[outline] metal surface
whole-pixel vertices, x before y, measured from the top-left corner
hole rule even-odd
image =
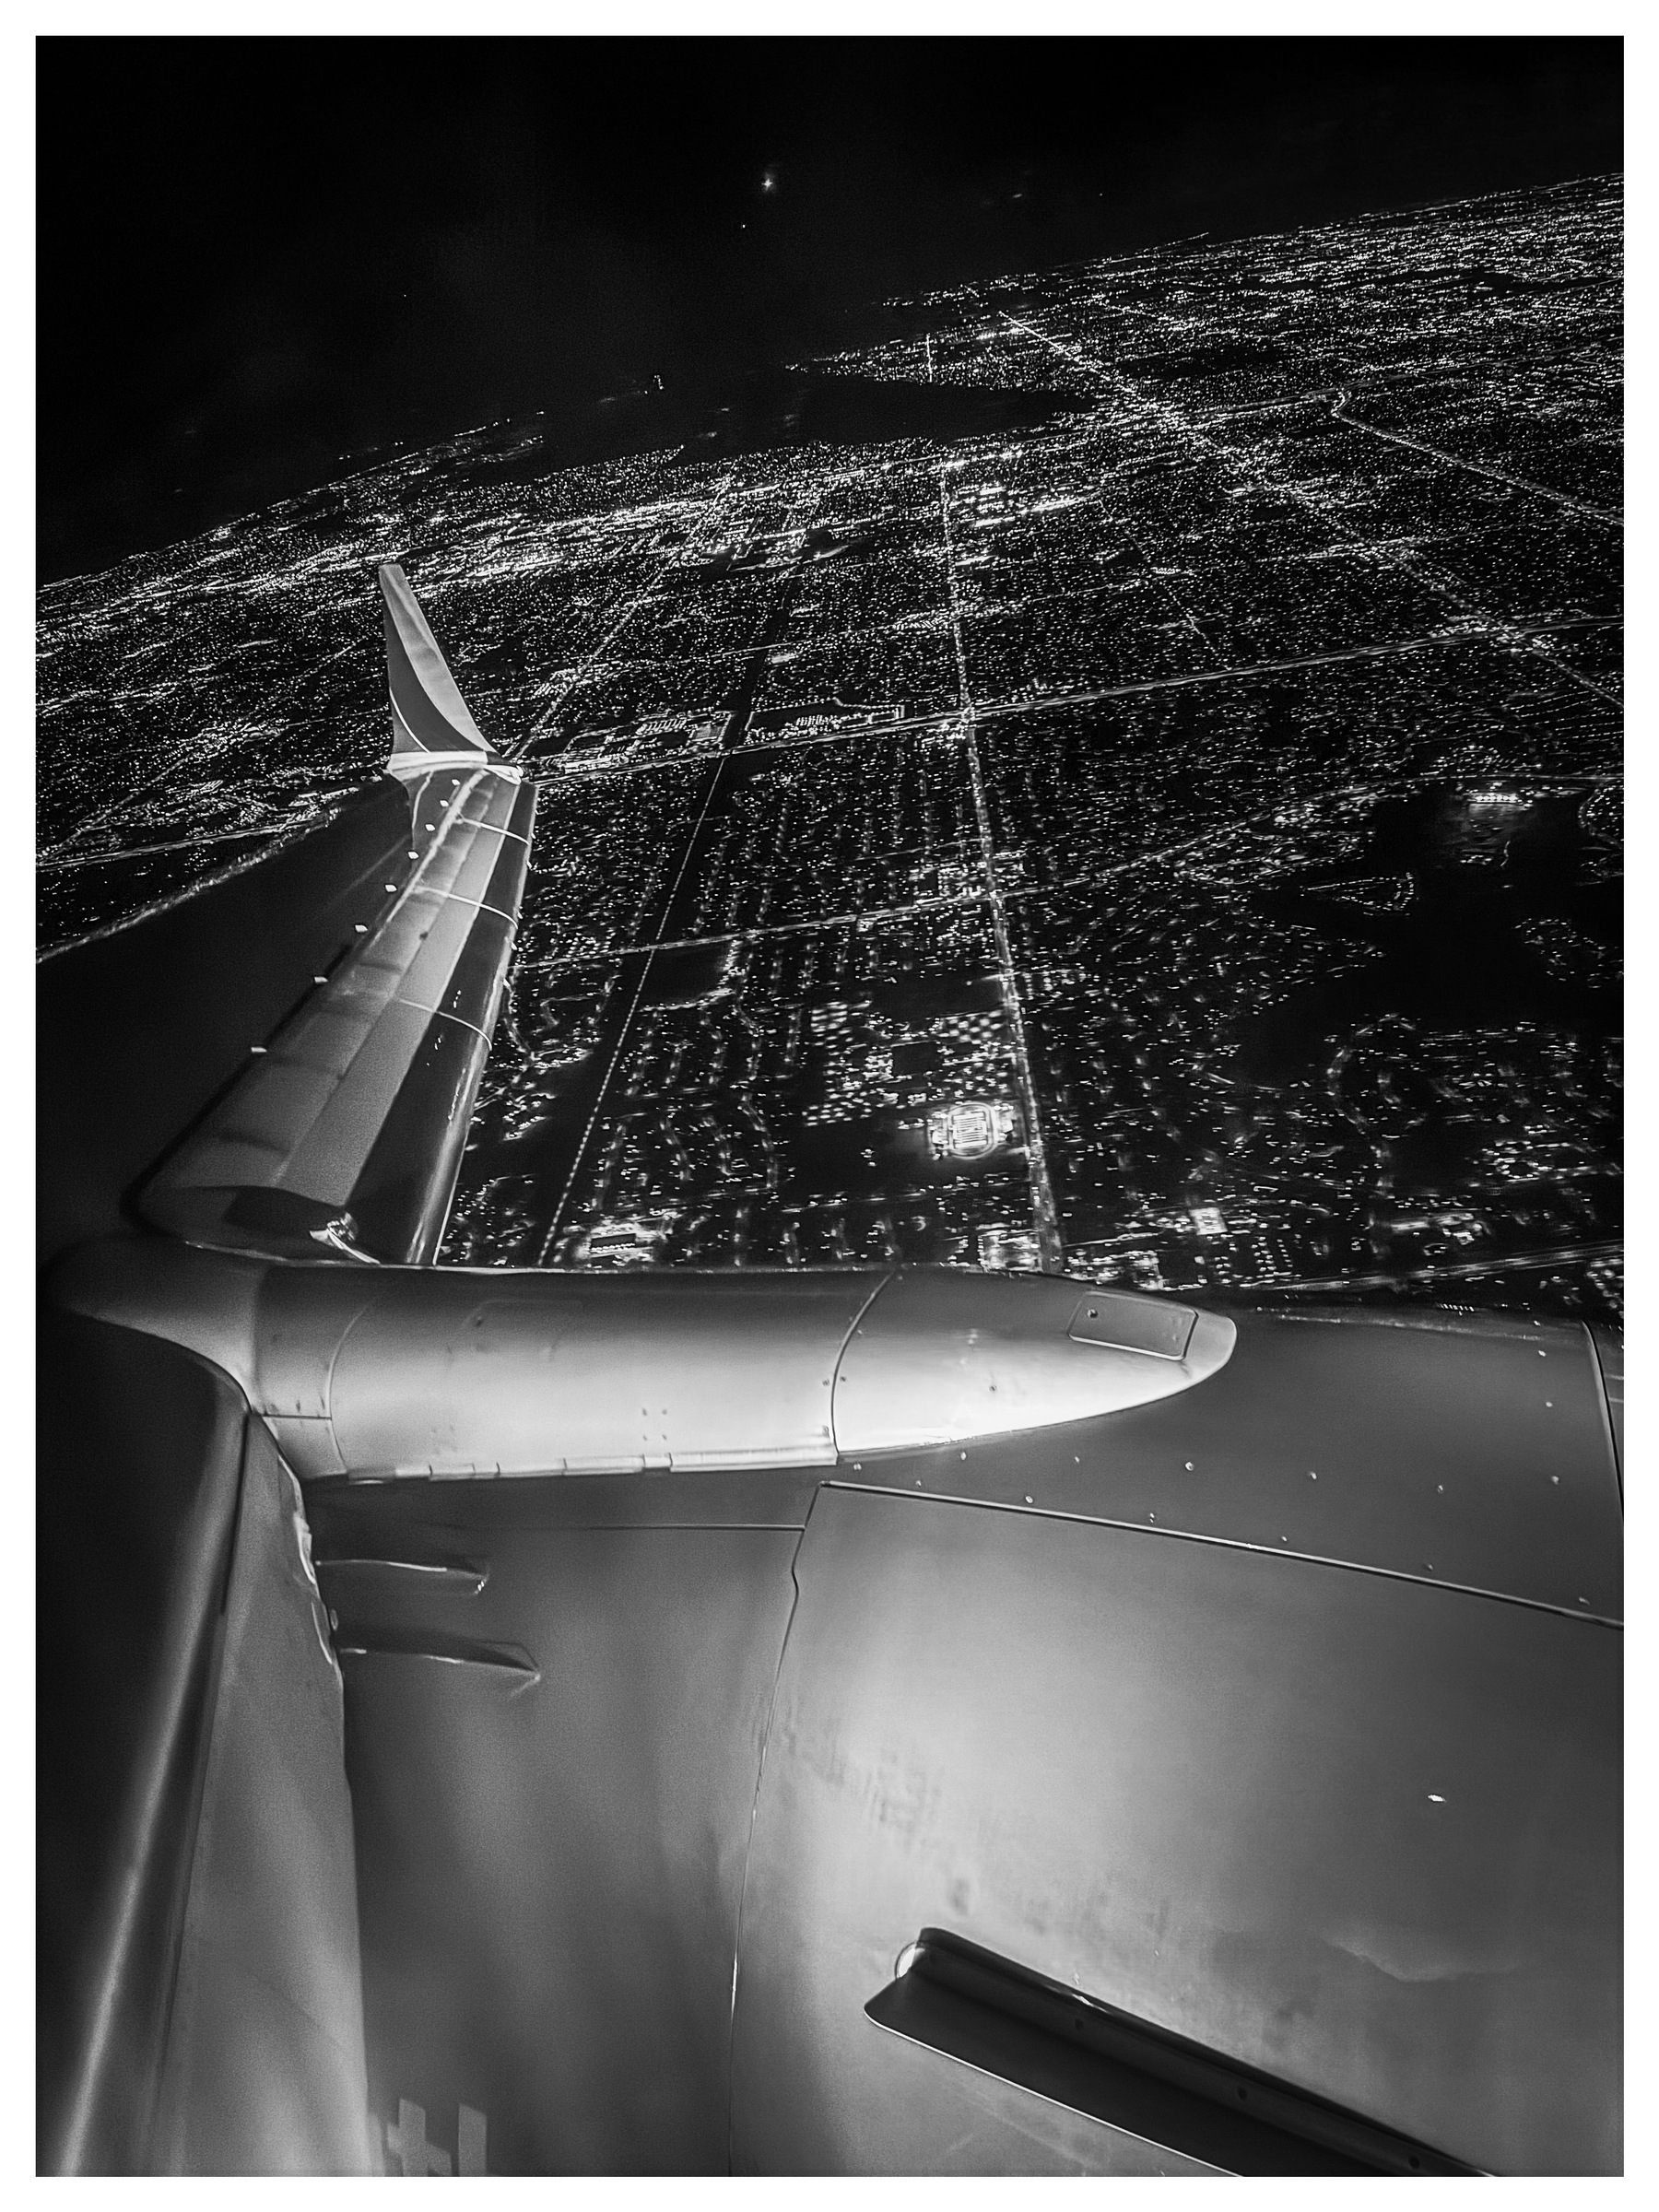
[[[883,2034],[863,2010],[920,1925],[936,1925],[1477,2167],[1517,2172],[1612,2172],[1619,2167],[1619,1637],[1597,1624],[1382,1577],[1023,1513],[827,1488],[819,1492],[795,1568],[800,1589],[769,1736],[745,1895],[735,2022],[734,2148],[740,2171],[929,2171],[943,2143],[984,2171],[1028,2166],[1033,2138],[1111,2171],[1124,2157],[1121,2136],[1006,2084],[997,2108],[964,2066]]]
[[[1583,1329],[1494,1320],[1443,1324],[1265,1314],[1199,1315],[1185,1363],[1075,1342],[1066,1334],[1080,1286],[934,1270],[632,1274],[293,1267],[135,1240],[76,1254],[54,1279],[63,1304],[186,1344],[236,1378],[302,1476],[465,1476],[657,1468],[839,1466],[843,1478],[1195,1535],[1496,1594],[1608,1620],[1622,1611],[1622,1515],[1598,1367]],[[1206,1329],[1227,1332],[1231,1356],[1195,1387],[1184,1382]],[[1006,1430],[900,1454],[904,1435],[960,1433],[959,1418]],[[1142,1378],[1176,1380],[1171,1394],[1122,1404]],[[1090,1392],[1115,1410],[1071,1420]]]
[[[1180,1361],[1186,1358],[1199,1317],[1196,1310],[1178,1303],[1119,1291],[1095,1288],[1078,1300],[1066,1332],[1076,1341]]]
[[[463,699],[399,563],[386,563],[379,569],[392,723],[394,761],[418,760],[420,756],[456,757],[487,753],[488,746]]]
[[[1226,1366],[1235,1339],[1231,1321],[1173,1302],[1113,1291],[1080,1300],[1078,1285],[1059,1277],[982,1277],[962,1270],[916,1269],[896,1272],[853,1332],[837,1371],[834,1398],[835,1438],[842,1454],[860,1454],[1027,1430],[1116,1411],[1189,1390]],[[1107,1338],[1078,1335],[1091,1305],[1117,1315]],[[1168,1354],[1179,1335],[1184,1356]]]
[[[535,794],[511,768],[432,769],[409,788],[418,863],[383,917],[255,1054],[238,1081],[144,1191],[141,1210],[154,1225],[196,1241],[253,1250],[314,1252],[321,1241],[394,1260],[429,1259],[436,1250],[500,1002],[524,881]]]
[[[653,1473],[648,1476],[582,1475],[524,1482],[321,1482],[307,1488],[307,1512],[315,1535],[318,1576],[326,1594],[336,1572],[358,1572],[369,1560],[450,1564],[465,1557],[474,1575],[488,1579],[489,1559],[476,1548],[493,1531],[503,1544],[524,1532],[652,1527],[804,1528],[822,1471],[794,1468]],[[416,1584],[400,1573],[391,1579],[407,1591]]]
[[[458,691],[399,566],[381,570],[393,746],[387,774],[406,792],[406,844],[356,918],[345,953],[314,974],[305,998],[276,1029],[249,1039],[241,1073],[139,1193],[139,1212],[149,1224],[200,1244],[306,1258],[322,1247],[378,1261],[430,1262],[441,1240],[511,957],[533,828],[535,794],[518,771],[490,753]]]
[[[43,1324],[40,1709],[41,2159],[54,2170],[84,2173],[365,2171],[361,2013],[350,1804],[342,1766],[342,1693],[309,1562],[300,1488],[238,1393],[203,1363],[171,1347],[48,1313]]]
[[[1594,1362],[1583,1329],[1500,1316],[1441,1325],[1438,1317],[1312,1316],[1236,1312],[1237,1347],[1226,1368],[1196,1389],[1099,1420],[893,1458],[865,1459],[852,1480],[915,1494],[954,1496],[1326,1559],[1432,1583],[1484,1590],[1580,1616],[1617,1620],[1622,1614],[1622,1509]]]
[[[42,2137],[111,2168],[453,2171],[1201,2171],[1240,2162],[1238,2147],[1056,2053],[1058,2017],[1190,2039],[1236,2088],[1266,2080],[1482,2168],[1611,2171],[1618,2159],[1618,1764],[1622,1354],[1583,1330],[1427,1316],[1222,1314],[1072,1281],[925,1269],[595,1275],[432,1269],[512,947],[535,796],[485,746],[399,569],[382,571],[394,752],[384,779],[287,854],[42,969],[42,1207],[51,1449],[42,1471]],[[892,1983],[894,1955],[924,1926],[961,1970]],[[359,1900],[366,2029],[355,2012]]]
[[[68,1306],[172,1336],[235,1375],[302,1475],[483,1475],[684,1467],[830,1465],[841,1455],[1053,1424],[1188,1390],[1225,1359],[1235,1337],[1230,1321],[1199,1313],[1184,1360],[1077,1340],[1067,1332],[1078,1301],[1075,1284],[945,1271],[670,1271],[617,1276],[535,1271],[302,1267],[137,1241],[76,1255],[58,1274],[54,1293]],[[1156,1323],[1159,1303],[1135,1300]]]
[[[431,2141],[454,2159],[463,2105],[486,2118],[490,2172],[709,2172],[726,2169],[731,2000],[739,1897],[767,1714],[791,1606],[796,1529],[558,1525],[578,1490],[646,1492],[660,1503],[690,1486],[638,1478],[606,1483],[418,1486],[336,1493],[318,1505],[319,1573],[339,1615],[338,1643],[378,1655],[347,1660],[347,1762],[356,1810],[371,2110],[383,2127],[407,2103],[421,2107]],[[389,1519],[388,1558],[472,1559],[487,1570],[481,1590],[362,1577],[365,1542],[379,1517]],[[538,1673],[527,1686],[488,1666],[423,1662],[418,1653],[465,1645],[518,1648]],[[338,1541],[357,1562],[347,1588],[326,1563]]]
[[[315,974],[328,974],[385,914],[413,869],[410,796],[399,780],[379,777],[313,828],[260,860],[125,926],[51,954],[37,970],[37,1197],[41,1265],[84,1239],[111,1233],[128,1220],[127,1195],[249,1065],[251,1046],[265,1041],[312,992]]]
[[[1404,2176],[1471,2171],[1458,2162],[1165,2031],[939,1929],[927,1928],[900,1954],[893,1979],[865,2005],[866,2017],[889,2032],[1037,2095],[1232,2173],[1263,2175],[1389,2173]]]
[[[225,1642],[148,2161],[151,2172],[184,2174],[366,2173],[366,2086],[352,1810],[345,1776],[343,1693],[312,1570],[299,1487],[257,1423],[251,1423],[225,1616]]]
[[[432,1300],[427,1279],[405,1277],[389,1283],[339,1347],[328,1399],[335,1451],[349,1469],[514,1471],[834,1463],[829,1404],[839,1347],[880,1277],[669,1276],[601,1278],[485,1272],[445,1277],[446,1301]]]
[[[846,1335],[883,1276],[851,1270],[812,1276],[746,1274],[586,1277],[544,1272],[277,1266],[238,1256],[132,1243],[78,1254],[59,1273],[55,1294],[72,1308],[115,1315],[188,1345],[232,1373],[271,1423],[290,1462],[307,1477],[343,1473],[531,1473],[655,1466],[833,1464],[829,1409],[836,1359]]]
[[[39,1514],[40,1684],[40,2148],[43,2165],[60,2173],[146,2171],[184,1896],[194,1858],[216,1679],[223,1641],[221,1606],[241,1482],[247,1407],[221,1376],[170,1347],[48,1314],[41,1332],[42,1465]],[[121,1407],[150,1397],[153,1418],[139,1433],[122,1433]]]

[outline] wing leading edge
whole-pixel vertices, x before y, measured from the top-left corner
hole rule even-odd
[[[512,956],[534,821],[535,788],[485,744],[398,566],[381,570],[394,747],[386,771],[406,787],[411,817],[405,869],[381,888],[392,902],[357,924],[358,940],[265,1043],[252,1046],[249,1065],[143,1190],[138,1209],[152,1225],[202,1244],[278,1254],[424,1264],[436,1258]]]

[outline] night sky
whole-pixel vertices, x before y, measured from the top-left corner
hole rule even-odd
[[[1233,236],[1621,168],[1621,48],[1618,40],[1507,40],[547,41],[54,40],[39,52],[39,560],[43,579],[100,566],[342,474],[341,455],[539,409],[590,458],[604,397],[653,384],[711,407],[733,382],[798,354],[868,340],[870,304],[884,296],[1125,250],[1200,231]]]

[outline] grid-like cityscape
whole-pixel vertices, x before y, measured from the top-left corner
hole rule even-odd
[[[1402,1297],[1607,1316],[1620,1310],[1621,208],[1617,181],[1595,181],[1235,242],[1194,241],[889,305],[882,343],[796,367],[778,405],[734,409],[690,441],[576,469],[550,466],[543,424],[518,420],[362,465],[323,490],[41,594],[39,787],[42,945],[110,925],[290,836],[379,767],[386,747],[374,562],[401,559],[482,729],[542,783],[520,947],[442,1256],[472,1265],[814,1265],[885,1260],[1058,1269],[1127,1285],[1254,1298]]]

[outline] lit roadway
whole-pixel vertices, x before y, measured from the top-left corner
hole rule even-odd
[[[1391,1287],[1404,1283],[1427,1283],[1469,1279],[1623,1255],[1623,1240],[1584,1241],[1551,1249],[1505,1253],[1463,1262],[1430,1263],[1413,1268],[1368,1274],[1352,1274],[1335,1278],[1259,1279],[1253,1282],[1230,1284],[1229,1288],[1309,1291],[1339,1291]]]
[[[620,959],[648,952],[668,952],[720,943],[741,943],[839,928],[870,929],[924,912],[962,910],[987,903],[987,893],[978,890],[922,896],[899,903],[680,937],[657,939],[618,947],[597,945],[520,963],[526,971],[587,965],[595,959]],[[1018,886],[998,894],[1003,905],[1066,891],[1090,888],[1189,854],[1277,818],[1284,802],[1277,799],[1252,813],[1215,822],[1191,836],[1133,853],[1124,860],[1053,879]],[[1414,790],[1416,779],[1374,777],[1357,786],[1350,776],[1330,783],[1301,787],[1298,794],[1299,805]],[[1591,771],[1553,778],[1522,778],[1522,782],[1621,785],[1619,771]]]
[[[1480,628],[1450,629],[1405,640],[1382,641],[1088,688],[1043,690],[1031,696],[973,705],[974,724],[1017,714],[1030,714],[1160,691],[1232,681],[1371,658],[1389,658],[1481,642],[1511,647],[1551,633],[1618,627],[1620,618],[1589,617],[1502,623],[1482,616]],[[863,724],[796,738],[750,740],[743,749],[751,752],[782,752],[877,736],[954,729],[961,723],[960,707],[884,724]],[[698,757],[680,750],[618,764],[585,760],[538,780],[552,785],[570,776],[622,775],[648,772]],[[1550,663],[1561,675],[1576,675],[1565,664]]]
[[[655,958],[671,941],[669,932],[708,821],[727,804],[721,789],[729,755],[740,747],[769,651],[780,629],[794,589],[800,565],[798,559],[777,587],[762,635],[742,658],[743,671],[698,815],[682,849],[675,875],[658,912],[655,934],[641,950],[639,971],[624,1012],[606,1035],[609,1052],[541,1246],[537,1265],[544,1266],[562,1229],[616,1073],[622,1063]],[[700,536],[724,493],[723,485],[697,526]],[[800,502],[792,508],[779,536],[787,537],[797,524]],[[610,633],[613,637],[634,610],[631,606]],[[632,604],[636,607],[647,594],[643,590]]]
[[[1273,477],[1274,488],[1314,513],[1350,550],[1383,568],[1392,569],[1431,590],[1466,617],[1477,618],[1494,637],[1527,651],[1537,651],[1535,629],[1493,617],[1429,562],[1410,559],[1391,546],[1356,537],[1343,527],[1329,503],[1309,487],[1283,475]],[[1151,397],[1132,380],[1078,348],[1061,343],[1037,326],[1003,312],[1003,321],[1040,341],[1078,369],[1115,389],[1155,421],[1205,449],[1224,471],[1255,488],[1262,480],[1243,465],[1240,454],[1207,435],[1188,415],[1168,399]],[[1617,705],[1619,696],[1568,664],[1550,660],[1549,666],[1583,688]],[[1462,468],[1468,465],[1451,455],[1435,456]],[[1348,427],[1378,436],[1368,425],[1355,423]]]
[[[1048,1273],[1060,1273],[1064,1266],[1064,1245],[1049,1171],[1020,998],[1006,927],[1006,909],[997,875],[994,841],[977,741],[975,709],[968,682],[946,468],[938,468],[938,491],[945,547],[950,620],[958,678],[960,720],[981,845],[988,903],[1001,977],[1002,994],[1009,1020],[1024,1121],[1034,1228],[1041,1269]],[[933,367],[930,346],[928,357],[930,378]]]
[[[666,554],[622,611],[618,619],[573,670],[568,671],[550,697],[537,711],[518,745],[509,748],[509,758],[522,758],[545,733],[553,717],[584,677],[602,663],[606,651],[673,567],[684,564],[698,541],[720,514],[733,487],[730,475],[712,488],[689,542],[671,544]]]
[[[1382,429],[1347,413],[1352,394],[1345,390],[1338,394],[1331,410],[1333,418],[1349,427],[1390,442],[1425,453],[1446,464],[1546,498],[1576,512],[1622,529],[1621,514],[1577,499],[1551,488],[1452,453],[1400,432]]]

